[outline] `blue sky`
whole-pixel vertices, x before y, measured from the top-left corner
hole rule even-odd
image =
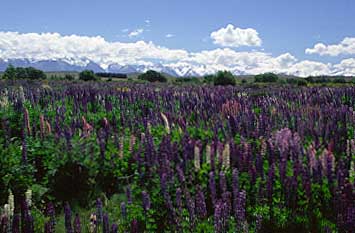
[[[108,42],[120,42],[129,43],[139,41],[152,42],[156,45],[172,49],[182,49],[192,53],[198,53],[205,50],[223,49],[227,48],[237,52],[245,51],[250,52],[260,51],[275,57],[289,52],[299,61],[305,60],[336,64],[345,59],[351,59],[355,57],[354,53],[343,52],[336,55],[322,55],[318,52],[306,53],[306,48],[312,48],[319,42],[326,46],[340,44],[346,37],[355,38],[355,1],[349,0],[304,0],[292,1],[278,0],[274,1],[254,0],[233,0],[206,1],[197,0],[193,1],[139,0],[122,1],[114,0],[75,0],[48,1],[42,0],[12,0],[1,2],[0,27],[0,32],[17,32],[21,34],[32,33],[58,33],[63,36],[74,34],[84,36],[101,36]],[[250,44],[252,45],[231,46],[215,42],[215,38],[211,38],[211,33],[227,27],[228,23],[233,25],[234,29],[254,29],[261,41],[261,45]],[[128,36],[132,31],[134,36]]]

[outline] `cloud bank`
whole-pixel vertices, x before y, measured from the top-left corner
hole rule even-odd
[[[326,74],[351,75],[355,75],[355,58],[346,59],[337,64],[327,64],[315,61],[303,60],[300,61],[290,53],[285,53],[278,56],[274,56],[270,53],[254,51],[248,52],[239,52],[229,48],[220,48],[212,50],[206,50],[198,52],[191,52],[181,49],[171,49],[157,45],[152,42],[138,41],[133,43],[111,42],[107,41],[101,36],[92,37],[75,35],[61,35],[57,33],[34,33],[0,32],[0,60],[21,59],[27,59],[32,61],[51,60],[58,60],[67,62],[70,64],[84,66],[93,61],[105,69],[111,65],[115,64],[122,65],[143,65],[152,68],[162,65],[174,70],[177,74],[182,75],[187,73],[192,74],[203,75],[215,72],[219,70],[229,70],[236,74],[255,74],[267,72],[271,72],[302,76]]]

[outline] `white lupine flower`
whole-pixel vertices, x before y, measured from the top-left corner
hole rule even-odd
[[[8,197],[8,203],[10,210],[10,216],[13,216],[15,207],[14,202],[14,196],[11,191]]]
[[[223,159],[223,163],[222,165],[225,169],[229,169],[230,167],[230,147],[229,143],[226,143],[226,144],[223,151],[222,155]]]
[[[206,147],[206,163],[209,164],[211,163],[211,147],[212,146],[208,145]]]
[[[349,173],[350,175],[349,174],[350,178],[352,178],[354,181],[355,177],[355,162],[353,161],[352,160]]]
[[[9,204],[5,204],[4,207],[4,215],[8,217],[9,218],[12,216]]]
[[[194,151],[194,161],[195,171],[199,171],[200,169],[200,148],[196,145],[195,144]]]
[[[165,114],[163,113],[161,113],[161,116],[164,122],[164,125],[166,130],[169,135],[170,133],[170,129],[168,120]]]
[[[29,205],[27,206],[31,206],[32,202],[32,189],[31,191],[30,189],[26,191],[25,195],[27,204]]]

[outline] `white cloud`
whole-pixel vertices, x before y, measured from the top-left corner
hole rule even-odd
[[[171,38],[176,36],[173,34],[166,34],[165,37],[167,38]]]
[[[144,29],[140,28],[135,30],[134,30],[129,33],[128,35],[130,38],[139,36],[140,35],[144,32]]]
[[[146,19],[145,22],[146,24],[150,24],[152,22],[148,19]]]
[[[211,33],[210,36],[214,43],[215,44],[228,47],[252,46],[261,46],[262,42],[263,41],[259,38],[258,33],[255,29],[250,28],[244,29],[238,28],[231,24],[228,24],[227,26]]]
[[[348,58],[350,59],[346,59],[342,60],[339,64],[334,65],[335,70],[335,74],[340,75],[345,75],[350,76],[355,75],[355,58]]]
[[[322,43],[318,43],[312,48],[308,48],[305,50],[306,54],[318,54],[322,56],[325,55],[333,56],[337,56],[342,54],[347,55],[354,55],[355,53],[355,37],[346,37],[338,44],[327,45]]]
[[[325,64],[317,61],[299,60],[289,53],[285,53],[277,56],[262,51],[240,52],[234,50],[230,48],[221,48],[196,52],[191,52],[181,49],[171,49],[157,45],[152,42],[138,41],[133,43],[109,42],[100,36],[93,37],[73,35],[64,36],[57,33],[44,33],[40,34],[36,33],[0,32],[0,59],[4,60],[15,59],[28,59],[32,61],[49,60],[62,60],[74,65],[79,65],[83,66],[92,61],[105,68],[112,64],[127,65],[148,65],[153,67],[158,63],[171,68],[180,74],[188,72],[200,74],[202,75],[215,72],[219,70],[229,70],[237,74],[255,74],[267,72],[272,72],[290,74],[303,76],[323,74],[355,75],[355,58],[346,59],[337,64]]]

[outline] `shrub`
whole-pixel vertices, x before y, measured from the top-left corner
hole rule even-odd
[[[96,81],[97,79],[96,75],[95,74],[92,70],[85,70],[81,72],[80,71],[79,78],[80,80],[87,81]]]
[[[218,71],[214,79],[214,85],[223,85],[221,86],[230,85],[235,85],[236,83],[235,79],[232,73],[228,71]]]
[[[64,77],[65,80],[67,80],[71,81],[75,79],[73,75],[69,74],[66,74]]]
[[[5,71],[3,75],[3,78],[6,79],[28,79],[35,80],[42,79],[46,79],[46,75],[42,70],[36,69],[32,67],[28,67],[24,68],[22,67],[15,67],[11,65],[9,65]]]
[[[153,70],[150,70],[145,73],[139,75],[138,78],[138,79],[147,81],[152,82],[167,82],[167,80],[165,76],[164,76],[160,73]]]
[[[266,73],[264,74],[260,74],[255,76],[254,79],[255,82],[277,82],[279,78],[276,74],[270,73]]]

